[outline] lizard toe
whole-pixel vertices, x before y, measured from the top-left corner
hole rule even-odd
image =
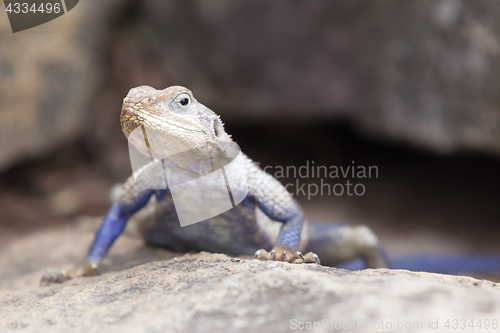
[[[318,256],[314,253],[310,252],[304,255],[299,251],[293,251],[291,247],[281,245],[277,245],[269,252],[264,249],[261,249],[255,252],[254,259],[262,260],[279,261],[298,264],[305,263],[313,263],[320,264],[320,260]]]
[[[276,249],[274,249],[269,252],[264,249],[259,249],[261,250],[256,251],[254,257],[254,259],[262,260],[277,261],[286,261],[287,255],[285,251],[276,251]]]
[[[276,249],[276,247],[269,252],[264,249],[257,250],[254,256],[254,259],[262,260],[277,261],[287,261],[287,255],[286,250],[278,249]]]
[[[305,259],[303,255],[300,251],[296,251],[289,257],[288,261],[289,263],[293,263],[300,264],[305,262]]]
[[[40,285],[43,286],[49,285],[55,283],[61,283],[67,280],[83,276],[91,276],[96,275],[96,265],[86,262],[75,265],[71,270],[57,269],[48,269],[40,281]]]
[[[317,254],[313,253],[314,252],[310,252],[305,255],[304,256],[304,262],[307,263],[315,263],[319,265],[321,265],[321,262]]]
[[[68,279],[67,272],[66,270],[50,269],[48,269],[43,276],[40,282],[40,286],[46,286],[55,283],[61,283],[66,280]]]
[[[263,260],[272,260],[274,259],[274,255],[275,253],[273,251],[269,252],[264,249],[260,249],[255,252],[254,259]]]

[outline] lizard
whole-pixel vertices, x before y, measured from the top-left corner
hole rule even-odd
[[[123,185],[121,193],[111,206],[95,236],[85,259],[68,270],[49,269],[42,278],[41,284],[55,283],[82,276],[91,276],[97,274],[100,263],[131,217],[137,215],[140,233],[148,244],[179,252],[206,251],[238,256],[252,256],[256,259],[280,261],[297,264],[319,264],[337,267],[346,263],[348,269],[379,268],[395,268],[441,272],[481,271],[485,272],[500,271],[498,256],[435,257],[423,256],[388,258],[375,233],[369,227],[308,222],[300,205],[279,181],[263,170],[241,151],[241,168],[235,171],[246,179],[248,194],[233,208],[197,223],[181,227],[172,196],[172,187],[166,179],[161,188],[152,187],[151,179],[162,179],[165,174],[165,161],[152,159],[142,168],[139,177],[130,176]],[[120,117],[121,126],[126,138],[138,147],[142,144],[132,139],[133,133],[143,132],[142,154],[152,154],[146,131],[153,131],[161,140],[161,148],[171,155],[184,152],[191,156],[191,161],[200,161],[199,157],[223,157],[221,161],[226,161],[224,147],[235,142],[226,132],[220,116],[196,100],[191,91],[185,87],[173,86],[160,90],[147,86],[139,86],[130,90],[123,101]],[[176,174],[188,173],[193,179],[208,172],[201,163],[187,163],[181,159],[166,163]],[[192,193],[183,193],[189,197]],[[193,211],[200,208],[193,206]]]
[[[43,283],[61,282],[70,278],[95,275],[101,261],[115,240],[122,232],[131,216],[148,207],[151,213],[141,220],[139,227],[142,236],[148,244],[176,251],[197,251],[220,252],[231,255],[249,255],[260,260],[271,260],[302,264],[308,263],[335,266],[356,258],[362,258],[365,267],[374,268],[387,267],[386,259],[377,237],[368,227],[326,224],[308,222],[300,205],[279,181],[263,170],[247,156],[241,153],[249,193],[238,205],[223,213],[195,224],[181,227],[168,186],[163,189],[149,189],[132,175],[127,179],[117,200],[113,203],[96,234],[85,260],[70,270],[49,270],[42,278]],[[161,134],[166,146],[187,149],[193,154],[210,155],[211,151],[234,141],[226,132],[220,116],[196,100],[191,91],[184,87],[174,85],[160,91],[146,85],[130,89],[123,101],[120,117],[121,128],[128,139],[135,129],[153,129]],[[152,162],[144,172],[149,178],[162,177],[162,167]]]

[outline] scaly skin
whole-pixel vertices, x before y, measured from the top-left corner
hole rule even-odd
[[[110,247],[123,230],[129,218],[142,209],[149,211],[139,224],[142,235],[149,244],[160,246],[176,251],[199,251],[220,252],[232,255],[254,255],[255,259],[284,261],[291,263],[321,263],[333,266],[357,258],[364,259],[366,266],[371,268],[386,267],[386,263],[379,249],[377,237],[366,227],[355,227],[307,223],[301,208],[284,187],[275,178],[263,171],[246,156],[242,154],[244,169],[236,172],[246,172],[248,191],[247,197],[235,207],[213,218],[180,228],[169,187],[153,190],[150,184],[163,178],[165,161],[152,160],[144,169],[136,181],[132,176],[126,181],[119,199],[114,202],[97,233],[85,261],[69,271],[50,270],[42,279],[42,283],[59,282],[79,276],[95,274],[100,262]],[[164,157],[188,151],[190,156],[195,158],[220,156],[223,145],[233,142],[224,130],[223,124],[218,115],[197,101],[189,90],[176,85],[160,91],[144,85],[130,90],[124,101],[120,118],[123,131],[128,139],[145,155],[152,154],[153,148]],[[205,171],[197,164],[193,172],[192,164],[181,160],[168,165],[180,174],[185,173],[195,177]],[[154,134],[142,142],[132,135],[135,129]],[[161,143],[153,147],[151,139]]]

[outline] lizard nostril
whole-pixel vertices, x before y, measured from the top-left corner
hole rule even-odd
[[[122,116],[126,116],[130,117],[133,116],[134,113],[132,108],[128,107],[124,108],[123,108],[121,112]]]

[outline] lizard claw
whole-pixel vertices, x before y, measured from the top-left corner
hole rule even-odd
[[[314,252],[310,252],[304,255],[299,251],[294,251],[289,247],[280,245],[276,245],[272,251],[268,252],[264,249],[261,249],[255,252],[254,259],[264,260],[279,261],[298,264],[303,263],[313,263],[320,264],[319,258]]]
[[[254,255],[253,259],[257,259],[261,253],[262,250],[257,250]]]

